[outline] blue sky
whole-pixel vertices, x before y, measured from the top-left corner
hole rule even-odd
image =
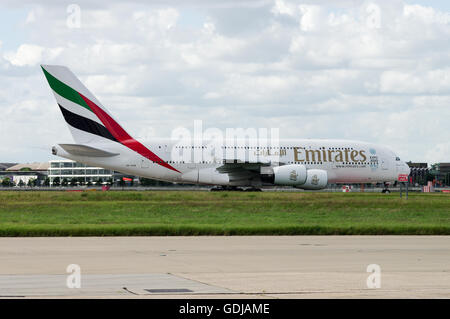
[[[24,7],[12,7],[0,10],[0,40],[2,41],[4,50],[14,50],[21,44],[28,40],[27,35],[27,30],[22,26],[25,20],[28,13],[28,10],[25,5]]]
[[[446,12],[450,12],[450,2],[448,1],[442,0],[438,1],[416,0],[405,0],[404,2],[408,4],[416,4],[427,7],[432,7],[438,10]]]

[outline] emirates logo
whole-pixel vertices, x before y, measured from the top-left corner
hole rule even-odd
[[[298,174],[297,173],[295,170],[292,170],[290,174],[290,180],[295,181],[297,181]]]

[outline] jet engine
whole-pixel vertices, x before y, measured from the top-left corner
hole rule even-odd
[[[310,190],[316,190],[325,188],[328,182],[327,173],[325,170],[315,169],[308,169],[303,165],[298,165],[293,164],[287,165],[273,167],[271,171],[265,170],[262,174],[262,182],[278,185],[292,186],[298,188]]]
[[[308,169],[307,172],[307,178],[304,184],[300,185],[295,185],[294,187],[303,189],[308,190],[316,190],[323,189],[327,186],[328,180],[327,172],[325,170],[317,169]]]

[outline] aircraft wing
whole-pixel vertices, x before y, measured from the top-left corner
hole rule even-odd
[[[259,178],[260,175],[269,172],[271,168],[271,163],[269,162],[265,163],[261,162],[252,163],[246,162],[238,162],[237,160],[232,162],[228,161],[224,162],[223,165],[215,169],[222,174],[226,174],[229,176],[230,182],[234,182],[247,180],[251,180],[255,178]]]

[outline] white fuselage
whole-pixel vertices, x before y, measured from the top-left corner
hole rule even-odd
[[[97,157],[75,156],[64,151],[61,147],[57,146],[57,155],[90,165],[102,167],[124,173],[154,179],[182,183],[189,183],[219,185],[262,186],[261,181],[253,176],[247,179],[243,178],[235,180],[228,174],[221,173],[217,169],[227,164],[233,166],[258,164],[268,166],[273,166],[295,164],[304,165],[308,169],[316,169],[325,170],[328,175],[328,183],[375,183],[396,181],[400,174],[409,174],[409,168],[406,163],[402,161],[388,148],[374,144],[354,141],[336,140],[302,139],[280,140],[277,146],[257,146],[258,142],[253,143],[237,142],[214,146],[199,142],[185,143],[171,141],[170,139],[156,139],[143,144],[159,157],[176,170],[170,169],[148,159],[118,143],[108,142],[92,146],[118,155],[110,157]]]

